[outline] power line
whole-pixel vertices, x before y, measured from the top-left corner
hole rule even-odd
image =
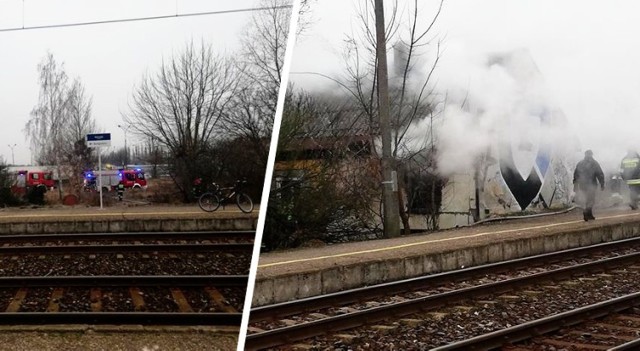
[[[4,32],[39,29],[56,28],[93,25],[117,23],[133,22],[140,21],[155,20],[172,18],[189,17],[209,15],[213,15],[248,12],[253,12],[269,10],[276,10],[292,8],[292,5],[278,5],[280,6],[264,7],[260,7],[226,10],[202,12],[168,15],[145,17],[140,17],[124,19],[107,20],[99,21],[81,22],[61,24],[47,25],[37,26],[8,28],[0,29],[0,32]]]

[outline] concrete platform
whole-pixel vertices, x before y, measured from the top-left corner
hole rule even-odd
[[[68,233],[146,231],[192,231],[215,230],[255,230],[259,211],[258,207],[251,214],[245,214],[233,206],[210,213],[202,211],[195,205],[177,206],[118,206],[101,208],[93,207],[44,207],[40,208],[4,209],[0,210],[0,234],[45,233]]]
[[[622,208],[596,211],[597,221],[583,222],[581,211],[577,210],[562,214],[489,223],[480,225],[390,239],[333,245],[328,246],[262,254],[259,261],[252,306],[260,306],[375,284],[527,256],[633,237],[640,235],[640,212]]]
[[[224,327],[167,327],[129,326],[98,326],[76,325],[26,326],[0,326],[0,350],[41,351],[79,350],[104,350],[115,351],[146,350],[150,351],[155,350],[206,351],[218,350],[225,351],[235,351],[237,347],[238,328]]]

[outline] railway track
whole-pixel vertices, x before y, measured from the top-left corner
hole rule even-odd
[[[247,276],[255,231],[236,232],[190,232],[67,234],[29,234],[0,236],[0,324],[133,324],[156,325],[214,325],[237,326],[241,323],[241,314],[248,280]]]
[[[253,248],[253,238],[254,232],[245,231],[243,232],[167,232],[145,233],[102,233],[72,234],[40,234],[6,235],[0,236],[0,255],[7,254],[21,254],[44,253],[52,254],[73,253],[120,253],[143,252],[202,252],[213,251],[236,252],[251,252]]]
[[[540,319],[509,328],[475,337],[433,349],[433,351],[474,350],[484,350],[501,349],[507,351],[526,351],[556,348],[567,348],[585,350],[637,350],[640,346],[640,316],[634,308],[640,306],[640,293],[634,293]]]
[[[520,259],[386,284],[253,309],[251,313],[251,334],[247,336],[246,349],[251,350],[287,345],[319,335],[334,334],[340,331],[374,323],[391,318],[396,320],[419,312],[439,310],[473,297],[475,299],[502,294],[560,280],[569,280],[573,277],[632,265],[640,260],[639,239],[629,239],[620,241]],[[628,250],[620,254],[619,250]],[[487,275],[494,275],[490,280]]]
[[[10,235],[0,236],[0,255],[44,253],[51,254],[78,253],[121,253],[144,252],[206,252],[217,251],[250,253],[253,248],[253,241],[248,237],[250,232],[234,232],[214,233],[192,232],[188,233],[123,233],[81,234]],[[229,242],[239,239],[240,242]]]
[[[75,245],[58,245],[36,246],[0,246],[0,255],[15,254],[29,254],[40,253],[53,254],[76,253],[80,254],[95,253],[125,253],[148,252],[210,252],[214,251],[251,253],[253,247],[253,243],[245,243],[233,244],[229,243],[219,244],[139,244],[127,244]]]
[[[248,276],[102,276],[86,277],[0,277],[0,304],[5,312],[0,312],[0,324],[114,324],[193,325],[239,325],[241,318],[241,306],[230,304],[222,293],[226,289],[237,289],[244,292],[248,281]],[[206,296],[208,307],[216,312],[197,311],[187,293],[198,292],[198,296]],[[164,302],[161,306],[149,306],[160,299]],[[117,300],[112,297],[115,291],[119,292]],[[172,305],[172,310],[162,310],[168,305]]]
[[[69,241],[141,241],[178,240],[185,241],[206,240],[212,242],[246,242],[251,243],[254,241],[255,231],[223,231],[217,232],[197,231],[195,232],[139,232],[117,233],[71,233],[49,234],[31,234],[9,235],[0,235],[0,244],[8,244],[42,242]]]

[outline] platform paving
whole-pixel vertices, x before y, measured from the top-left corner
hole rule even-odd
[[[252,306],[260,306],[386,282],[488,263],[633,237],[640,235],[640,211],[631,211],[628,207],[596,211],[597,220],[585,222],[580,211],[576,210],[563,214],[486,223],[479,225],[388,239],[332,245],[261,254],[258,267]]]
[[[159,231],[189,231],[212,230],[256,230],[259,207],[249,214],[242,213],[237,207],[231,206],[211,213],[202,211],[196,204],[191,205],[139,206],[130,206],[122,205],[102,208],[82,206],[68,207],[61,206],[51,207],[47,206],[41,207],[8,208],[0,209],[0,234],[41,233],[53,233],[64,232],[68,233],[87,232]]]

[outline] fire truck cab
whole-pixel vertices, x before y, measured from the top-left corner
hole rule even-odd
[[[145,173],[141,169],[137,168],[138,169],[128,169],[119,171],[121,180],[123,181],[125,188],[138,188],[147,189],[147,181],[145,177]]]
[[[23,187],[33,187],[44,186],[49,189],[55,187],[55,182],[53,178],[53,171],[35,171],[19,170],[17,176],[17,185]]]

